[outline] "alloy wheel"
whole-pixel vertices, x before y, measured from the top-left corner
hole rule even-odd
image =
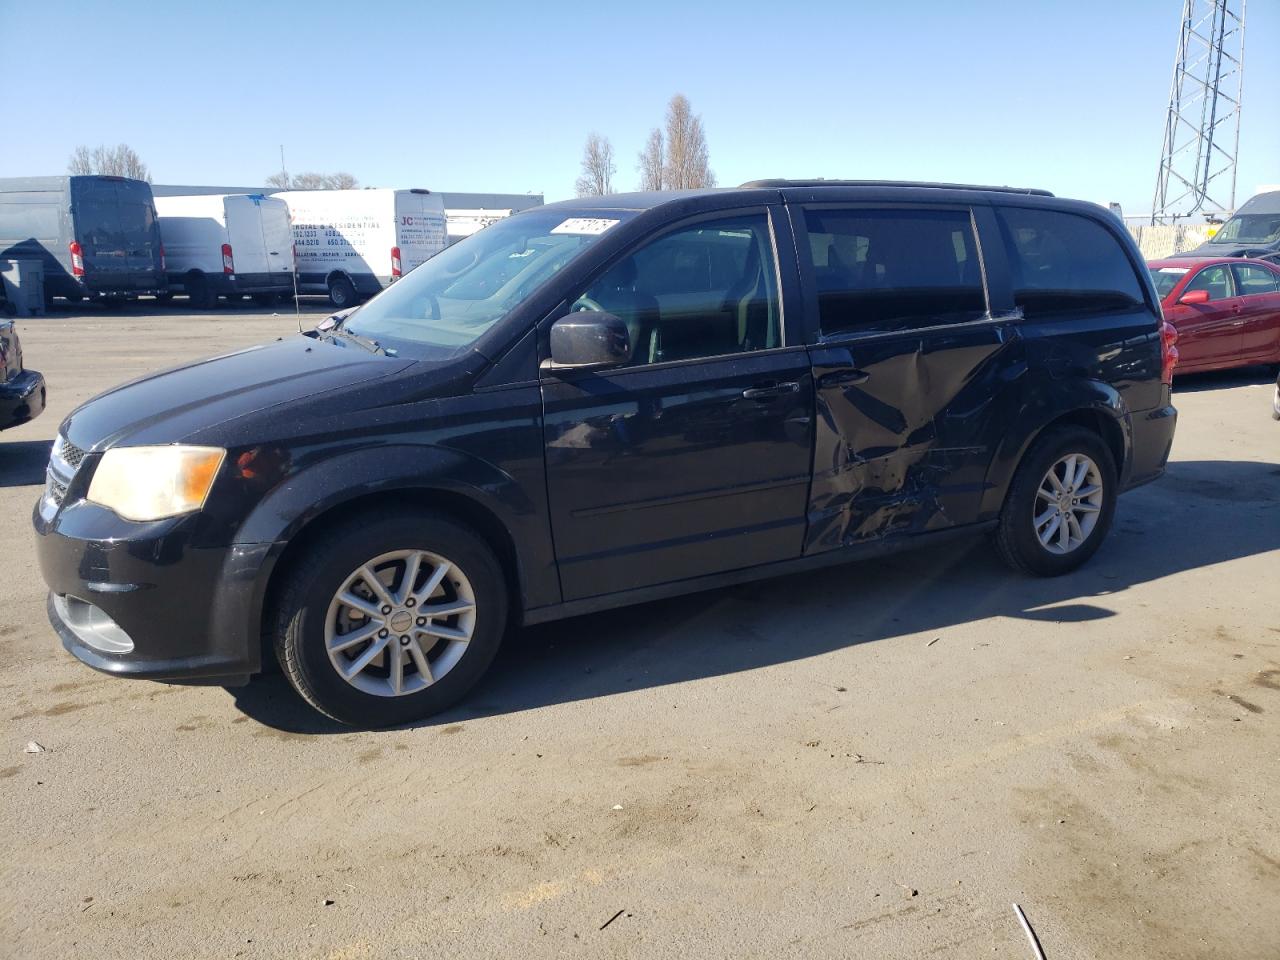
[[[1098,522],[1104,504],[1104,490],[1100,471],[1096,463],[1085,454],[1073,453],[1064,456],[1051,466],[1038,487],[1032,512],[1035,532],[1042,547],[1052,554],[1063,555],[1078,549],[1091,535]]]
[[[367,694],[384,697],[396,697],[415,693],[442,679],[462,658],[476,626],[476,601],[472,586],[457,564],[437,554],[420,550],[400,550],[379,555],[357,568],[343,581],[330,602],[325,623],[325,645],[331,665],[346,682]]]

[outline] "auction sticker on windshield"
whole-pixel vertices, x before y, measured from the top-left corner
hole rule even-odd
[[[1175,267],[1161,267],[1158,272],[1162,273],[1180,275],[1189,272],[1189,268]]]
[[[614,219],[587,218],[571,218],[564,221],[549,232],[553,234],[594,235],[600,235],[621,221]]]

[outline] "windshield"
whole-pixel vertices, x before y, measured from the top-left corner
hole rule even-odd
[[[1190,269],[1185,267],[1154,267],[1149,270],[1159,298],[1163,300],[1172,290],[1178,282]]]
[[[434,256],[356,311],[343,326],[347,331],[374,340],[387,349],[410,354],[444,350],[452,354],[467,347],[630,213],[604,210],[605,218],[568,217],[564,211],[532,211],[496,222]]]
[[[1211,239],[1210,243],[1270,243],[1280,240],[1280,212],[1275,213],[1247,214],[1234,216]]]

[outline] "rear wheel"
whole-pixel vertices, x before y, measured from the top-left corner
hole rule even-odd
[[[330,303],[336,308],[345,309],[356,305],[357,299],[355,288],[351,281],[346,276],[339,276],[332,279],[328,285]]]
[[[485,673],[500,645],[507,621],[507,590],[501,567],[484,540],[464,526],[439,515],[386,512],[362,515],[329,531],[308,547],[304,559],[287,576],[276,605],[276,653],[285,673],[298,692],[318,710],[344,723],[367,727],[382,727],[405,723],[438,713],[459,701]]]
[[[185,280],[184,284],[191,306],[196,309],[205,310],[214,309],[218,303],[218,296],[208,278],[202,274],[188,276]]]
[[[995,544],[1003,559],[1016,569],[1040,576],[1056,576],[1075,570],[1094,554],[1107,534],[1114,515],[1118,484],[1116,467],[1109,448],[1096,433],[1080,427],[1055,428],[1038,439],[1027,452],[1014,477],[995,532]]]
[[[273,293],[265,293],[261,294],[253,294],[252,299],[255,304],[259,306],[266,307],[274,306],[278,301],[278,295]]]

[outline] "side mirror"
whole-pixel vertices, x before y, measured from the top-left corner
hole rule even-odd
[[[619,365],[630,361],[632,348],[628,329],[624,321],[617,316],[604,312],[583,311],[570,314],[554,322],[550,330],[550,345],[552,362],[558,368],[596,368]]]
[[[1185,292],[1178,302],[1182,304],[1191,305],[1205,304],[1210,302],[1210,294],[1209,290],[1200,289]]]

